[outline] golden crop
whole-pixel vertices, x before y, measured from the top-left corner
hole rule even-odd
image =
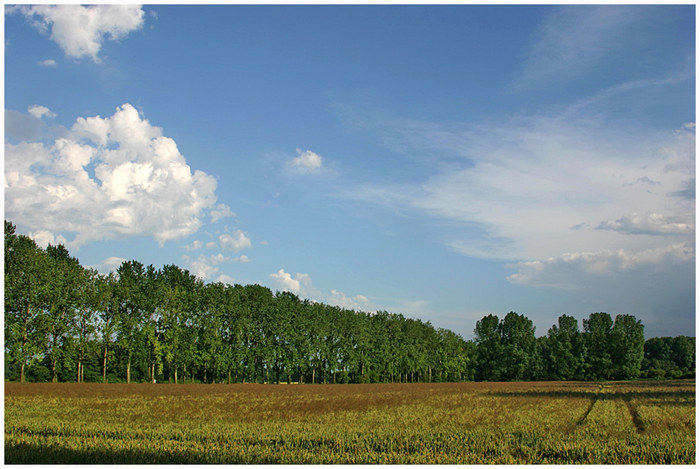
[[[313,385],[205,385],[5,384],[5,463],[53,463],[175,463],[394,464],[570,464],[695,464],[695,385],[694,381],[602,383],[485,383]]]

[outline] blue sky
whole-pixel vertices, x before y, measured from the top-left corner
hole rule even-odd
[[[86,265],[108,272],[123,260],[134,259],[157,266],[175,263],[211,282],[257,283],[319,301],[365,311],[390,310],[472,337],[476,321],[487,314],[521,313],[531,318],[542,336],[562,313],[581,319],[596,311],[633,314],[645,322],[647,336],[695,334],[695,5],[667,6],[236,6],[37,6],[5,7],[5,216],[41,244],[62,242]]]

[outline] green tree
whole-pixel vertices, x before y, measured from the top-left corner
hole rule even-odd
[[[95,317],[100,306],[99,275],[94,269],[86,269],[82,271],[82,278],[79,283],[80,289],[78,293],[80,299],[73,323],[74,327],[76,358],[77,369],[76,372],[76,381],[79,383],[84,381],[84,364],[88,350],[90,349],[90,342],[95,331]]]
[[[611,332],[612,367],[613,369],[612,374],[615,379],[622,380],[634,379],[639,377],[642,361],[644,357],[644,325],[632,315],[624,314],[616,316]]]
[[[553,325],[548,332],[548,344],[547,353],[545,357],[545,366],[547,370],[548,378],[554,380],[583,380],[585,377],[585,348],[583,338],[578,327],[578,322],[574,317],[563,315],[558,318],[558,325]]]
[[[611,379],[613,374],[613,364],[611,354],[612,343],[611,339],[613,322],[609,314],[602,312],[590,313],[589,319],[583,319],[584,333],[584,342],[586,347],[587,379],[592,380],[604,380]]]
[[[5,220],[5,250],[4,269],[5,296],[4,300],[5,314],[5,348],[11,362],[20,367],[20,382],[25,382],[27,368],[41,359],[44,348],[44,339],[42,325],[45,314],[45,309],[49,271],[49,261],[44,251],[40,249],[32,239],[24,235],[15,235],[15,226]]]
[[[501,360],[502,374],[501,379],[512,380],[522,380],[530,378],[529,371],[535,356],[535,328],[531,320],[524,316],[510,311],[503,319],[499,325],[499,329],[501,337]]]
[[[496,315],[490,314],[477,321],[474,332],[477,351],[476,376],[478,380],[491,381],[497,381],[501,379],[503,375],[502,364],[502,353],[501,336],[499,328],[499,320]]]
[[[82,267],[77,259],[72,257],[64,245],[55,246],[49,245],[46,250],[49,262],[49,274],[47,278],[46,313],[43,317],[44,321],[44,329],[47,335],[46,349],[50,362],[53,383],[58,381],[58,365],[61,361],[68,332],[72,329],[75,312],[78,308],[79,302],[78,294],[80,290],[82,278]]]

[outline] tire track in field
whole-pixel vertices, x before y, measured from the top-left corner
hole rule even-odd
[[[642,433],[646,430],[646,426],[644,422],[641,418],[635,406],[631,403],[631,395],[627,394],[622,397],[628,409],[632,419],[634,425],[638,433]]]
[[[589,415],[593,409],[598,400],[600,392],[601,387],[591,399],[591,402],[588,408],[582,417],[577,421],[576,426],[582,426],[586,421]]]

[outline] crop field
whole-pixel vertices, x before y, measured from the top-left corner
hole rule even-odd
[[[288,385],[54,384],[5,384],[5,463],[50,463],[174,463],[394,464],[569,464],[695,464],[695,381],[668,382],[389,384],[325,385]]]

